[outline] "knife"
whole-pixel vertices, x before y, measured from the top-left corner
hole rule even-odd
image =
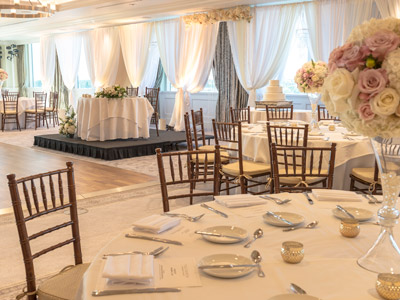
[[[144,239],[145,240],[156,241],[164,243],[179,245],[184,245],[181,242],[167,239],[160,238],[147,236],[142,235],[138,235],[134,234],[130,233],[132,234],[126,234],[125,237],[130,238]]]
[[[307,199],[310,205],[313,205],[314,203],[312,199],[310,197],[307,192],[303,192],[303,196],[304,194]]]
[[[105,296],[122,294],[126,294],[147,293],[155,293],[176,292],[180,292],[181,290],[177,288],[139,288],[141,289],[136,289],[116,290],[96,290],[92,291],[92,296]]]
[[[227,264],[220,265],[201,265],[197,267],[200,269],[217,269],[234,268],[252,267],[258,267],[258,265],[256,264],[243,264],[239,265]]]
[[[265,212],[269,215],[273,216],[275,218],[288,224],[292,226],[294,226],[294,224],[293,223],[278,215],[272,212],[269,211]]]
[[[306,291],[301,288],[297,285],[293,283],[291,283],[290,286],[291,290],[295,293],[300,294],[307,294]]]
[[[222,212],[211,207],[206,204],[202,203],[200,206],[204,208],[208,209],[226,218],[228,218],[228,215]]]
[[[243,238],[238,236],[233,236],[227,235],[216,233],[201,231],[195,231],[196,234],[206,235],[209,236],[222,237],[235,239],[240,240],[244,239]]]
[[[337,210],[338,209],[344,213],[348,216],[353,219],[356,219],[354,216],[341,206],[340,205],[336,205]]]
[[[368,192],[368,196],[374,201],[376,202],[374,203],[380,203],[384,202],[379,200],[370,192]]]

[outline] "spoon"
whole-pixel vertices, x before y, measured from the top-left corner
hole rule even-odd
[[[258,276],[261,277],[265,277],[265,275],[263,271],[262,270],[260,263],[262,259],[261,255],[260,254],[257,250],[255,250],[251,253],[251,257],[254,263],[256,263],[258,267]]]
[[[311,229],[315,227],[316,227],[319,222],[316,220],[313,221],[305,226],[299,227],[292,227],[284,229],[282,230],[286,232],[287,231],[292,231],[298,229]]]
[[[293,283],[291,283],[290,286],[291,290],[296,294],[305,294],[303,295],[307,294],[305,290],[304,290],[300,287],[297,285]]]
[[[191,222],[195,222],[202,218],[205,214],[203,214],[193,217],[190,216],[185,214],[171,213],[164,213],[163,215],[169,216],[172,217],[181,217]]]
[[[263,230],[260,228],[256,230],[253,234],[253,237],[255,237],[244,245],[245,248],[249,248],[252,243],[257,239],[262,237],[263,235]]]
[[[282,200],[278,198],[273,197],[265,195],[264,195],[260,196],[260,197],[267,200],[271,200],[275,201],[276,204],[281,205],[287,203],[291,201],[291,199],[286,199]]]

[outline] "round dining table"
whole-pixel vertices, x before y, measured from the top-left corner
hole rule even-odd
[[[311,206],[303,194],[294,194],[282,193],[275,196],[281,199],[292,199],[289,203],[278,205],[272,200],[260,205],[235,208],[227,208],[214,201],[207,202],[208,205],[227,214],[227,219],[197,204],[172,211],[196,216],[205,213],[204,217],[194,223],[183,219],[179,225],[161,234],[138,233],[153,237],[164,238],[182,242],[183,245],[164,244],[159,242],[137,239],[126,238],[125,234],[135,232],[132,228],[128,228],[101,249],[84,276],[80,289],[76,299],[93,300],[99,297],[92,296],[92,292],[99,288],[104,263],[103,254],[137,250],[146,251],[162,246],[169,246],[168,250],[154,259],[162,265],[180,259],[192,259],[196,273],[200,278],[200,286],[185,286],[178,280],[172,284],[175,288],[180,288],[180,292],[115,295],[105,296],[100,298],[120,300],[129,299],[154,300],[159,299],[184,300],[225,299],[239,299],[267,300],[277,295],[290,293],[290,283],[295,283],[316,299],[333,300],[359,300],[380,299],[375,289],[377,275],[358,266],[357,259],[365,253],[376,239],[380,231],[380,226],[373,224],[378,206],[357,198],[358,202],[340,203],[345,207],[363,208],[372,212],[371,223],[361,223],[360,234],[355,238],[346,238],[339,233],[340,220],[334,216],[332,212],[338,202],[319,201],[314,198],[314,204]],[[234,254],[249,258],[253,250],[258,250],[262,258],[261,265],[266,277],[258,277],[257,269],[244,276],[230,279],[213,277],[196,268],[203,257],[219,254]],[[220,225],[240,227],[248,233],[248,239],[231,244],[222,244],[210,242],[193,231],[206,230],[211,227]],[[315,220],[320,222],[315,228],[283,232],[283,228],[267,224],[263,217],[266,211],[296,213],[304,218],[303,226]],[[304,245],[304,258],[299,264],[291,264],[283,261],[281,255],[281,244],[286,241],[297,241]],[[243,246],[258,228],[263,229],[263,236],[255,241],[248,249]],[[399,238],[398,230],[394,235]],[[168,273],[171,269],[163,270]]]
[[[25,120],[25,110],[30,109],[34,109],[35,107],[35,98],[22,97],[18,97],[18,114],[19,124],[21,128],[24,128]],[[5,130],[13,130],[17,129],[17,124],[9,121],[5,125]],[[30,128],[34,128],[36,123],[31,121],[27,123],[27,127]],[[0,101],[0,111],[3,111],[3,102],[1,98]],[[1,121],[1,114],[0,116],[0,123]]]
[[[259,121],[266,121],[267,119],[265,107],[264,109],[259,108],[257,109],[251,108],[250,113],[250,117],[251,123],[256,123]],[[312,118],[311,117],[311,110],[301,110],[297,109],[293,111],[293,119],[295,120],[299,120],[307,122],[310,122]]]

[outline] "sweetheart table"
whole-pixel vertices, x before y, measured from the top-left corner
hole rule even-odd
[[[237,254],[249,258],[251,253],[255,249],[259,251],[262,257],[261,265],[266,275],[265,278],[258,277],[256,270],[245,276],[233,279],[225,279],[212,277],[198,270],[202,286],[192,287],[182,287],[180,292],[174,293],[133,294],[101,297],[105,299],[155,299],[190,299],[194,300],[215,299],[239,299],[266,300],[276,295],[289,293],[289,283],[296,283],[311,295],[326,300],[341,300],[346,299],[359,300],[380,299],[375,290],[377,274],[369,272],[358,266],[356,260],[372,245],[381,228],[372,224],[362,224],[359,236],[355,238],[346,238],[340,235],[339,230],[340,220],[333,216],[332,210],[339,202],[330,202],[314,201],[314,205],[310,205],[303,194],[276,194],[281,199],[289,198],[293,200],[285,205],[278,205],[271,201],[266,204],[243,208],[227,208],[215,202],[207,202],[211,206],[226,213],[229,218],[224,218],[198,205],[187,206],[173,211],[194,216],[205,213],[204,217],[194,223],[182,219],[180,225],[160,234],[145,234],[150,236],[154,236],[181,241],[184,246],[163,244],[158,242],[126,238],[125,234],[134,230],[128,229],[115,238],[101,250],[91,264],[85,275],[76,299],[93,300],[98,298],[91,296],[102,273],[103,254],[137,250],[142,251],[149,251],[161,246],[169,246],[168,250],[155,259],[163,263],[179,258],[194,258],[197,264],[204,256],[215,254]],[[232,244],[218,244],[207,241],[193,232],[217,225],[230,225],[240,227],[246,230],[250,237],[257,228],[264,230],[264,236],[254,242],[250,248],[244,248],[245,241]],[[293,212],[301,215],[305,218],[304,225],[314,220],[320,221],[315,229],[301,229],[284,233],[281,227],[272,226],[265,223],[262,216],[267,210],[275,212]],[[305,256],[300,264],[288,264],[283,261],[280,254],[281,244],[285,241],[297,241],[304,244]],[[344,207],[363,208],[372,211],[374,216],[379,206],[368,204],[365,199],[360,202],[340,203]],[[394,234],[399,237],[398,227]],[[180,287],[179,281],[175,287]]]
[[[81,98],[78,100],[77,117],[77,134],[82,140],[93,141],[102,141],[118,139],[141,138],[149,138],[149,124],[154,110],[147,98],[141,97],[131,97],[129,98],[116,99],[100,98]]]

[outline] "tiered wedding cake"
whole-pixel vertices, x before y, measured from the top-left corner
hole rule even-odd
[[[279,80],[270,80],[269,82],[269,86],[267,86],[266,91],[263,98],[263,101],[272,102],[276,103],[277,102],[286,100],[285,96],[282,91],[282,87],[279,84]]]

